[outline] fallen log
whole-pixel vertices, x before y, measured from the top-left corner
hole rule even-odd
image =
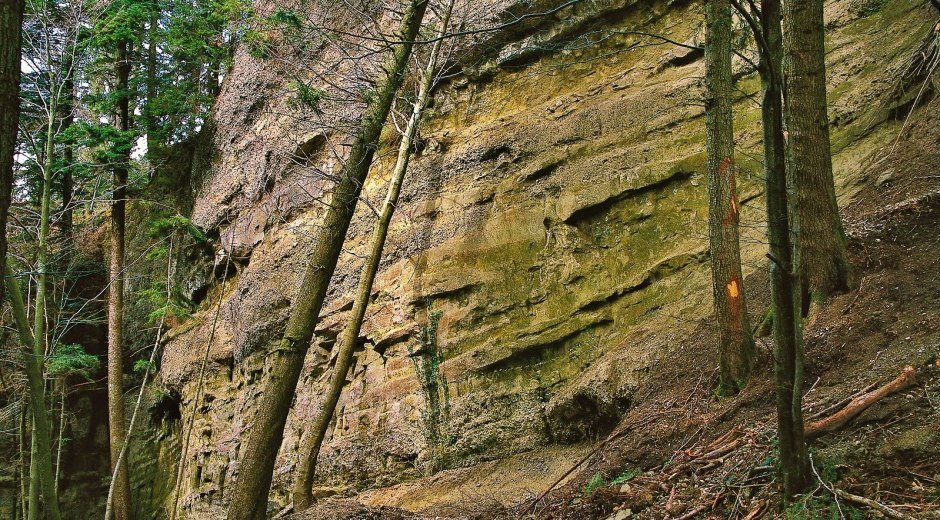
[[[916,372],[913,367],[907,366],[898,377],[881,387],[858,396],[853,399],[842,409],[833,415],[805,425],[805,438],[812,438],[828,432],[836,431],[851,421],[873,404],[884,397],[906,389],[913,385],[916,380]]]
[[[878,511],[887,517],[897,520],[916,520],[915,518],[876,501],[857,495],[852,494],[838,488],[834,488],[834,492],[840,497],[848,501],[856,504],[865,506]]]
[[[877,383],[869,385],[858,392],[823,409],[815,413],[807,419],[814,420],[832,413],[846,406],[854,399],[871,391],[876,388]]]

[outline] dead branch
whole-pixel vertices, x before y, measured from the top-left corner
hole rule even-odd
[[[674,484],[669,492],[669,495],[666,503],[664,508],[667,513],[671,513],[674,507],[674,499],[677,487]]]
[[[890,518],[897,520],[915,520],[915,518],[871,499],[857,495],[852,494],[838,488],[833,488],[834,492],[846,501],[865,506],[878,511]]]
[[[722,446],[716,448],[711,451],[700,456],[699,459],[708,460],[722,456],[744,444],[744,438],[738,438]]]
[[[712,502],[703,504],[700,505],[681,516],[676,518],[675,520],[688,520],[697,516],[707,510],[712,509],[717,505],[718,501],[724,497],[725,493],[722,492],[717,494]]]
[[[846,406],[854,399],[875,389],[878,383],[872,383],[854,394],[815,413],[809,417],[810,420],[814,420],[834,412]]]
[[[708,508],[708,504],[703,504],[693,509],[687,513],[681,516],[676,518],[675,520],[688,520],[695,517],[703,512]]]
[[[764,505],[763,501],[758,501],[756,506],[748,513],[749,514],[742,519],[744,520],[755,520],[762,511]]]
[[[739,433],[739,427],[735,427],[733,428],[717,438],[713,441],[706,445],[704,449],[711,450],[721,445],[731,437],[737,433]]]
[[[815,422],[810,423],[805,426],[805,434],[807,438],[812,438],[827,432],[835,431],[847,424],[880,399],[884,397],[908,388],[916,382],[916,372],[913,367],[907,366],[897,378],[877,389],[859,396],[854,399],[838,412],[830,416]]]

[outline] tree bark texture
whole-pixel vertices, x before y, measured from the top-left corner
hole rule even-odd
[[[798,262],[802,285],[802,294],[807,303],[820,303],[832,294],[848,290],[850,267],[847,254],[846,241],[835,192],[830,146],[829,121],[827,112],[823,4],[822,0],[785,0],[784,5],[784,53],[783,62],[785,93],[785,113],[789,166],[796,189],[794,218],[799,237]]]
[[[761,4],[760,24],[764,42],[761,54],[762,98],[762,113],[764,148],[765,195],[767,210],[767,231],[769,244],[772,302],[774,313],[774,360],[779,449],[784,481],[784,491],[787,496],[793,496],[804,489],[809,480],[809,467],[803,429],[802,406],[803,353],[799,287],[793,260],[794,245],[791,239],[789,199],[783,122],[782,79],[781,71],[782,59],[781,0],[764,0]]]
[[[12,191],[14,158],[18,132],[19,110],[19,95],[22,25],[24,6],[24,0],[4,0],[0,5],[0,272],[6,272],[2,269],[6,258],[7,245],[6,234],[6,226]],[[4,298],[5,281],[0,276],[0,303]]]
[[[113,183],[111,214],[111,236],[109,270],[110,287],[108,293],[108,397],[110,458],[112,471],[119,460],[122,447],[126,440],[123,394],[123,339],[125,228],[126,190],[128,179],[128,166],[130,159],[130,143],[125,143],[123,134],[118,140],[117,161],[112,165]],[[117,97],[116,126],[123,133],[130,129],[129,96],[128,84],[130,71],[128,43],[122,40],[118,45],[115,65]],[[122,465],[118,471],[114,494],[114,517],[118,520],[125,520],[131,518],[131,507],[128,471],[126,465]]]
[[[744,296],[739,243],[739,202],[736,187],[732,102],[733,83],[731,66],[732,48],[732,8],[730,0],[708,0],[705,4],[706,31],[705,80],[707,177],[709,200],[709,236],[714,304],[718,335],[721,391],[737,391],[745,385],[753,365],[755,349]]]

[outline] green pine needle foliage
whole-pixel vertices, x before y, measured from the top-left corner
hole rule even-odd
[[[54,350],[51,356],[47,359],[46,366],[48,374],[53,377],[60,377],[77,376],[92,382],[91,374],[100,367],[100,360],[95,356],[87,353],[82,345],[78,344],[59,344]]]

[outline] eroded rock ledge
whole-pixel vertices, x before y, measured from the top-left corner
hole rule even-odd
[[[575,443],[607,433],[631,404],[633,390],[662,350],[676,346],[696,320],[710,312],[708,284],[700,55],[659,45],[630,48],[638,37],[614,34],[597,45],[548,53],[545,49],[585,31],[644,31],[691,43],[701,39],[698,5],[646,1],[622,3],[591,2],[524,26],[486,36],[491,53],[460,65],[465,73],[440,88],[423,131],[424,147],[408,176],[362,332],[362,346],[317,470],[324,485],[370,486],[400,482],[432,468],[465,466],[556,443]],[[161,367],[162,385],[179,395],[178,408],[191,411],[197,369],[217,310],[221,317],[210,350],[204,400],[198,410],[180,503],[190,512],[208,511],[222,503],[234,473],[240,441],[260,388],[253,384],[264,369],[264,351],[277,341],[319,222],[323,183],[277,158],[299,151],[319,167],[330,166],[322,127],[299,128],[279,115],[287,111],[282,71],[240,50],[216,108],[211,143],[203,152],[204,182],[194,202],[193,220],[217,238],[218,254],[234,259],[238,273],[226,283],[220,310],[213,305],[220,289],[217,278],[197,314],[171,332]],[[908,2],[889,2],[881,11],[865,15],[851,8],[858,0],[839,0],[829,6],[833,110],[844,123],[835,127],[837,185],[844,200],[853,195],[872,144],[886,139],[878,126],[889,109],[869,103],[886,89],[883,70],[907,41],[895,36],[920,23],[921,13]],[[351,230],[288,426],[275,479],[275,500],[282,496],[294,465],[300,427],[314,414],[330,361],[329,346],[344,323],[373,217],[362,203]],[[756,269],[761,254],[760,167],[753,159],[760,134],[755,106],[742,97],[737,116],[745,226],[745,266]],[[176,421],[163,432],[166,440],[137,455],[157,461],[153,475],[174,475],[182,423]],[[372,172],[364,196],[380,200],[391,165],[384,159]],[[433,387],[446,396],[441,409],[429,411],[423,392]],[[420,363],[437,363],[438,380],[421,381]],[[753,93],[758,81],[744,71],[741,89]],[[152,495],[154,508],[170,498],[165,489]],[[532,4],[500,2],[507,13]]]

